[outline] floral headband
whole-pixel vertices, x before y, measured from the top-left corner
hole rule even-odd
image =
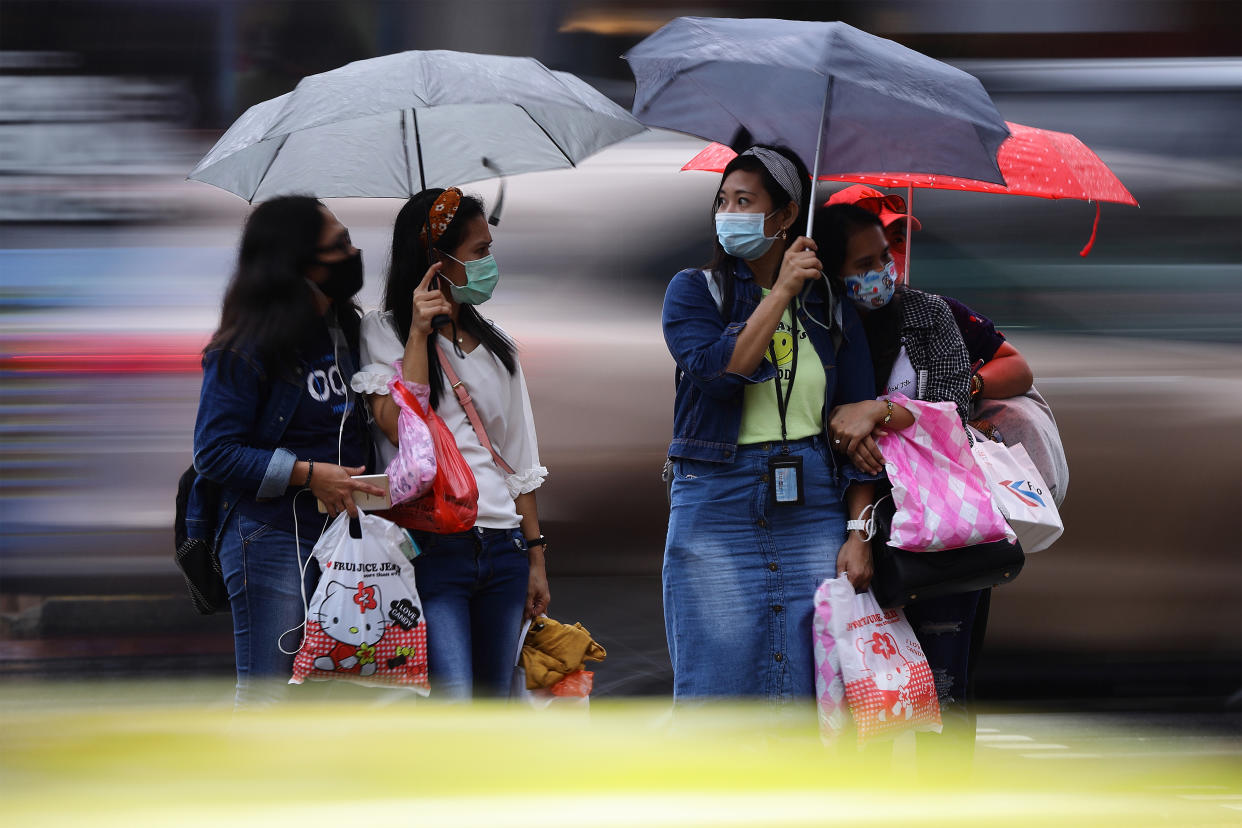
[[[448,187],[436,198],[428,212],[428,221],[420,235],[420,239],[425,247],[431,247],[435,245],[447,230],[453,220],[460,205],[463,195],[462,191],[456,187]],[[430,231],[430,240],[427,236]]]

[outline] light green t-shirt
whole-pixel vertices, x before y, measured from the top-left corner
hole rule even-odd
[[[823,411],[826,389],[826,373],[804,327],[800,322],[798,331],[797,367],[793,389],[786,414],[786,432],[789,440],[805,438],[823,432]],[[781,441],[781,426],[774,379],[759,383],[748,384],[744,390],[743,410],[738,440],[739,444]],[[792,316],[787,308],[772,338],[782,395],[791,393],[788,382],[793,364]],[[772,351],[764,359],[771,359]]]

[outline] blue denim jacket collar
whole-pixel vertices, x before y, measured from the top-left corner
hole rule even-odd
[[[735,375],[726,369],[738,336],[761,300],[762,294],[746,264],[738,261],[732,306],[726,316],[720,312],[707,282],[718,277],[699,270],[685,270],[674,276],[666,292],[663,314],[664,337],[679,368],[674,414],[674,434],[669,456],[728,463],[734,462],[741,419],[744,386],[772,379],[776,369],[764,359],[750,376]],[[812,291],[797,311],[826,373],[825,417],[835,403],[874,397],[869,354],[856,313],[850,307],[841,315],[845,323],[838,327],[828,321],[822,295]]]

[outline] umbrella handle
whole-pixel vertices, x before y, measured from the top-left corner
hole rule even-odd
[[[452,324],[452,320],[450,316],[446,314],[439,314],[434,316],[431,322],[431,327],[433,332],[443,326]],[[440,276],[438,273],[433,276],[429,286],[434,289],[439,289],[439,284]]]

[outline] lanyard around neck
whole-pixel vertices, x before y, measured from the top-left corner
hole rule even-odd
[[[798,334],[797,305],[795,301],[790,306],[792,346],[790,375],[787,392],[782,394],[780,371],[776,356],[774,343],[770,342],[768,350],[772,364],[776,370],[774,378],[774,384],[781,427],[782,443],[785,453],[788,453],[787,436],[787,411],[791,403],[798,361]]]

